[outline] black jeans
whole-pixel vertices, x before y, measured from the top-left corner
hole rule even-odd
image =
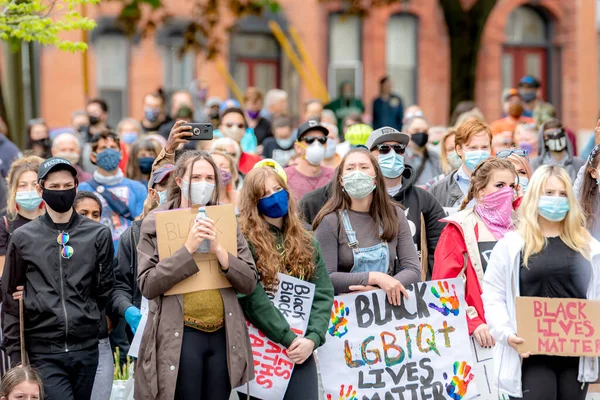
[[[523,360],[522,367],[522,384],[523,396],[521,400],[585,400],[588,388],[588,384],[583,385],[577,380],[578,376],[579,357],[565,357],[538,355],[534,355]]]
[[[45,400],[90,400],[97,369],[99,353],[97,344],[93,348],[77,351],[45,354],[39,353],[29,353],[30,364],[40,372],[44,384]]]
[[[224,327],[213,333],[204,332],[185,326],[182,344],[176,390],[175,400],[228,400],[231,392],[231,387],[227,363],[227,348],[226,337]]]
[[[302,364],[296,364],[289,382],[289,384],[284,397],[284,400],[318,400],[319,396],[318,389],[318,377],[316,364],[313,354]],[[245,394],[239,393],[239,400],[247,400],[248,396]],[[258,400],[260,399],[250,396],[250,400]]]

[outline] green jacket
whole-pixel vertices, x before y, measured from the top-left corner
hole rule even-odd
[[[297,336],[291,329],[285,318],[277,308],[272,304],[265,291],[263,285],[259,284],[251,294],[247,295],[238,294],[238,298],[243,311],[247,319],[271,340],[287,348]],[[333,287],[323,259],[321,255],[321,247],[313,237],[312,241],[313,251],[313,257],[316,268],[314,276],[308,281],[315,284],[315,292],[305,337],[313,341],[316,349],[325,343],[325,335],[329,325],[334,295]],[[272,226],[272,230],[276,236],[277,244],[282,246],[284,241],[283,232]],[[250,249],[254,255],[253,247],[250,243]]]

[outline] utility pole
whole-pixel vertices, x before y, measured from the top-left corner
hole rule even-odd
[[[4,68],[2,72],[2,85],[8,119],[7,123],[11,138],[21,149],[26,145],[25,135],[25,123],[24,100],[23,69],[21,45],[12,47],[9,43],[4,43],[2,51],[4,62]]]

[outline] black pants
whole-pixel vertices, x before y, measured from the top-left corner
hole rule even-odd
[[[318,389],[318,377],[316,364],[313,354],[302,364],[296,364],[293,371],[284,399],[285,400],[318,400],[319,396]],[[247,400],[248,396],[246,394],[238,393],[240,400]],[[250,400],[259,400],[259,399],[250,395]]]
[[[204,332],[185,326],[178,373],[175,400],[228,400],[231,392],[231,388],[227,363],[227,351],[226,337],[224,327],[213,333]]]
[[[522,369],[522,385],[523,395],[522,400],[585,400],[588,388],[587,384],[583,385],[578,380],[579,357],[565,357],[553,356],[535,355],[523,360]]]
[[[84,350],[61,353],[44,354],[38,353],[29,353],[30,364],[39,371],[44,384],[45,400],[90,400],[97,369],[99,353],[97,344],[92,348]]]

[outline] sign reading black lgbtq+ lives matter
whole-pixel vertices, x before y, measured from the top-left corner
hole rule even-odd
[[[472,370],[473,360],[467,326],[463,283],[461,279],[425,282],[406,286],[409,297],[396,307],[391,305],[387,300],[385,292],[381,290],[338,296],[335,299],[326,343],[318,352],[320,366],[326,399],[331,400],[464,400],[476,397],[477,391]]]

